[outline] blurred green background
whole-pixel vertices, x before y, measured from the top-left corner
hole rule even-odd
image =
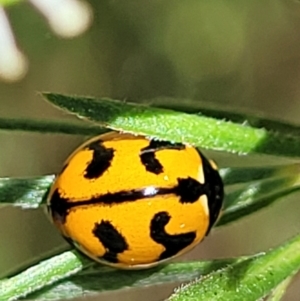
[[[217,103],[221,106],[230,105],[234,108],[255,110],[268,116],[299,124],[300,102],[300,2],[289,0],[245,1],[241,0],[221,1],[182,0],[164,1],[127,0],[101,1],[89,1],[93,10],[94,18],[90,29],[84,34],[76,38],[67,40],[53,34],[42,16],[25,2],[8,8],[8,14],[20,49],[29,59],[29,72],[24,79],[16,83],[0,82],[0,113],[2,117],[47,118],[65,119],[70,118],[50,106],[35,92],[46,91],[139,101],[162,96],[178,97]],[[279,244],[299,231],[299,194],[291,196],[274,206],[236,223],[214,231],[202,244],[186,256],[179,259],[215,258],[244,255],[264,251]],[[30,211],[2,207],[0,211],[0,272],[2,276],[37,257],[65,244],[42,210]],[[57,173],[68,154],[83,141],[83,137],[37,134],[1,131],[0,177],[21,177]],[[168,296],[172,290],[173,285],[167,285],[162,288],[154,288],[105,294],[105,300],[139,300],[144,300],[143,293],[149,294],[149,300],[157,301]],[[221,167],[236,163],[249,165],[255,160],[259,164],[267,162],[276,163],[277,158],[254,157],[240,158],[224,155],[215,158]],[[289,290],[284,301],[299,300],[299,276]]]

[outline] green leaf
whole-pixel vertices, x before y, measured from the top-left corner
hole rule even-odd
[[[290,176],[276,177],[260,181],[256,181],[242,188],[238,189],[226,194],[222,215],[216,226],[221,226],[245,217],[276,202],[283,198],[283,197],[300,190],[299,174],[291,175]]]
[[[19,206],[25,209],[28,208],[37,208],[43,203],[44,197],[49,188],[53,181],[55,175],[48,175],[50,176],[45,176],[30,178],[0,178],[0,204],[12,204],[15,206]]]
[[[294,135],[298,136],[300,131],[300,127],[289,123],[268,118],[256,112],[237,112],[240,110],[237,108],[233,108],[232,105],[227,105],[223,103],[222,104],[210,102],[205,102],[197,100],[182,99],[167,97],[161,97],[150,100],[144,101],[145,104],[150,104],[153,106],[155,106],[168,109],[171,105],[173,109],[178,111],[185,112],[193,114],[198,114],[219,119],[235,122],[235,123],[246,124],[253,127],[260,128],[265,128],[269,130],[290,135]]]
[[[93,292],[96,293],[120,289],[126,287],[142,287],[170,282],[179,281],[181,282],[190,280],[201,275],[205,275],[211,272],[225,267],[228,265],[239,261],[241,259],[221,259],[223,260],[185,262],[171,263],[167,265],[163,265],[152,269],[131,271],[125,270],[118,270],[106,268],[100,265],[94,265],[93,268],[82,272],[60,283],[35,294],[33,296],[46,298],[44,297],[55,294],[60,294],[64,291],[66,297],[72,289],[74,297],[82,295],[82,290],[83,290],[89,293]]]
[[[190,280],[200,275],[204,275],[233,263],[240,261],[242,259],[229,259],[199,262],[173,263],[146,270],[132,271],[125,271],[108,268],[87,259],[75,251],[68,251],[40,263],[9,279],[0,282],[0,300],[4,300],[11,301],[28,295],[32,298],[47,300],[56,300],[82,296],[86,294],[119,289],[123,287],[138,287],[176,281],[185,281]],[[90,270],[84,271],[87,267],[93,267]],[[79,274],[70,278],[70,275]],[[38,291],[41,287],[42,290]]]
[[[242,154],[251,153],[270,154],[275,155],[297,157],[300,153],[300,135],[293,136],[288,134],[270,131],[262,128],[257,128],[193,114],[188,114],[166,109],[161,109],[138,104],[124,102],[102,98],[98,100],[93,98],[69,96],[50,93],[45,93],[44,96],[53,104],[59,108],[83,118],[100,124],[111,129],[135,133],[164,140],[189,143],[200,147]]]
[[[85,135],[89,136],[98,135],[103,133],[107,131],[99,126],[95,125],[88,124],[83,122],[78,123],[72,122],[65,122],[49,120],[42,120],[20,119],[16,119],[0,118],[0,130],[21,131],[27,131],[45,133],[73,134],[74,135]]]
[[[36,266],[31,267],[23,272],[11,278],[0,281],[0,300],[5,300],[9,301],[16,300],[29,294],[41,288],[56,282],[61,279],[63,279],[75,274],[79,271],[90,266],[92,262],[81,256],[76,252],[70,251],[53,257],[49,260],[46,260],[40,263]]]
[[[232,222],[238,220],[262,209],[273,204],[278,201],[284,197],[289,195],[295,192],[300,190],[300,186],[297,187],[289,188],[285,190],[276,192],[272,194],[268,195],[264,195],[259,198],[253,198],[249,197],[244,204],[239,204],[235,206],[229,207],[225,209],[221,217],[216,226],[222,226]]]
[[[300,174],[300,163],[293,163],[295,164],[283,165],[264,166],[240,167],[233,167],[223,168],[219,170],[221,176],[225,185],[231,185],[243,183],[252,182],[258,180],[268,179],[271,178],[288,176]]]
[[[267,295],[283,281],[288,277],[296,273],[300,268],[300,235],[285,244],[268,252],[255,257],[249,258],[221,269],[206,276],[202,276],[189,284],[180,287],[167,301],[229,301],[255,301],[259,300]]]
[[[53,300],[76,297],[80,297],[87,294],[92,294],[104,291],[119,289],[123,287],[139,287],[177,281],[188,281],[197,277],[202,277],[192,284],[184,288],[169,300],[214,300],[241,300],[245,301],[256,300],[270,293],[282,280],[296,272],[300,267],[300,235],[286,244],[271,251],[250,257],[243,257],[236,259],[231,259],[197,262],[172,263],[151,269],[138,271],[128,271],[116,270],[102,266],[90,261],[75,251],[69,251],[42,262],[15,276],[0,282],[0,300],[11,301],[26,296],[36,299]],[[91,267],[86,272],[81,270]],[[83,271],[76,275],[77,271]],[[198,296],[194,299],[190,296]]]

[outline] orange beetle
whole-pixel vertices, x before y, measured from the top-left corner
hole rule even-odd
[[[89,257],[101,263],[120,268],[148,268],[184,253],[194,247],[206,236],[217,219],[221,210],[223,199],[223,184],[218,172],[212,164],[195,148],[189,145],[164,141],[150,140],[140,136],[111,132],[92,139],[80,146],[67,160],[62,171],[56,178],[50,190],[47,203],[51,218],[66,239]]]

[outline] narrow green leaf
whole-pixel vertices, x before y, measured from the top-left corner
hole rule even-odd
[[[265,166],[253,167],[235,167],[223,168],[219,170],[221,176],[225,185],[230,185],[251,182],[258,180],[261,180],[270,178],[287,176],[296,175],[296,176],[300,174],[300,163],[294,163],[296,164],[284,165]]]
[[[300,235],[283,245],[255,258],[246,259],[241,262],[231,265],[205,276],[203,276],[185,286],[180,287],[167,301],[229,301],[257,301],[264,297],[268,294],[285,279],[292,275],[300,269]]]
[[[278,178],[255,182],[250,184],[243,188],[231,192],[226,195],[224,205],[224,210],[222,215],[216,226],[221,226],[245,217],[278,201],[285,196],[300,190],[299,176],[286,177]]]
[[[277,169],[274,165],[274,167],[259,167],[255,168],[251,167],[246,168],[248,167],[242,168],[244,167],[236,168],[224,168],[220,170],[220,174],[223,180],[225,185],[230,185],[250,182],[253,181],[273,177],[275,173],[276,174]]]
[[[299,135],[300,131],[300,127],[289,123],[268,118],[256,112],[249,112],[247,109],[247,112],[239,112],[238,108],[233,108],[232,105],[227,105],[223,103],[222,104],[210,102],[205,102],[197,100],[182,99],[167,97],[160,97],[150,100],[143,101],[146,104],[150,104],[154,106],[167,109],[171,107],[175,110],[192,114],[198,114],[219,119],[235,122],[235,123],[246,124],[253,127],[260,128],[265,128],[268,130],[274,131],[291,135]]]
[[[19,206],[25,209],[28,208],[36,208],[40,206],[43,201],[45,194],[49,188],[54,179],[54,175],[45,176],[30,178],[0,178],[0,204],[12,204],[15,206]]]
[[[27,296],[34,299],[53,300],[67,299],[74,297],[82,297],[83,295],[106,291],[119,289],[125,287],[139,287],[177,281],[188,281],[200,275],[204,275],[233,263],[240,261],[242,259],[228,259],[212,261],[177,263],[172,263],[168,265],[164,265],[151,269],[135,271],[127,271],[117,270],[100,265],[85,258],[76,251],[69,251],[50,259],[44,261],[15,276],[0,282],[0,300],[16,300],[21,297]],[[91,269],[84,271],[87,267],[94,267]],[[75,273],[79,273],[71,278]]]
[[[90,266],[91,262],[87,259],[81,256],[75,251],[69,251],[56,256],[42,262],[35,266],[31,267],[17,275],[8,279],[0,281],[0,300],[13,301],[32,293],[39,289],[75,274],[79,271]]]
[[[43,120],[21,119],[16,119],[0,118],[0,130],[21,131],[25,131],[45,133],[70,134],[77,135],[81,135],[92,136],[101,134],[107,131],[98,125],[92,125],[87,123],[81,122],[80,123],[76,122],[62,122],[58,120],[57,121],[51,120]]]
[[[74,114],[81,118],[96,122],[110,129],[125,131],[171,141],[190,143],[199,147],[225,151],[235,153],[257,153],[297,157],[300,153],[300,135],[294,136],[278,133],[248,126],[202,116],[177,112],[172,110],[162,109],[136,104],[107,99],[104,98],[99,100],[93,98],[69,96],[49,93],[43,95],[53,104],[59,108]]]
[[[171,263],[145,270],[134,270],[130,271],[126,270],[122,270],[108,269],[96,263],[93,268],[86,271],[83,271],[69,279],[72,283],[83,288],[88,288],[89,292],[93,291],[98,292],[120,289],[124,287],[142,287],[176,281],[185,281],[193,279],[201,275],[205,275],[234,263],[238,262],[242,259],[230,258],[231,259],[226,259],[206,261],[180,262]],[[50,287],[47,291],[52,290]],[[65,282],[62,283],[64,286]]]
[[[254,181],[243,185],[244,186],[226,194],[226,201],[224,205],[224,209],[227,209],[242,205],[244,206],[253,202],[262,197],[292,188],[296,187],[297,189],[300,185],[299,180],[299,175],[291,175],[289,176],[277,177]]]
[[[243,257],[236,259],[228,259],[199,262],[193,262],[173,263],[146,270],[136,271],[130,271],[114,270],[110,268],[99,265],[87,259],[75,251],[68,251],[44,261],[11,278],[0,281],[0,300],[12,301],[29,295],[32,299],[55,300],[66,298],[78,297],[103,291],[114,290],[124,287],[139,287],[177,281],[187,281],[198,277],[207,275],[208,279],[221,271],[229,271],[227,276],[234,277],[233,284],[238,279],[242,278],[240,272],[246,272],[245,268],[253,265],[251,273],[258,272],[257,266],[261,264],[266,264],[273,260],[277,270],[277,265],[278,257],[286,255],[290,262],[281,268],[286,268],[282,273],[287,273],[288,269],[292,269],[292,264],[298,260],[299,256],[292,261],[286,254],[293,253],[291,248],[299,248],[300,238],[283,247],[269,253],[268,258],[259,263],[256,261],[261,257],[266,257],[266,255],[261,254],[250,257]],[[84,272],[79,272],[89,267],[94,267]],[[263,279],[263,275],[259,274],[257,279]],[[275,272],[271,271],[269,275],[273,277]],[[245,285],[251,284],[251,277]],[[280,273],[276,278],[283,277]],[[208,300],[220,300],[218,299],[205,299]],[[71,274],[76,276],[70,278]],[[238,266],[240,262],[243,266]],[[234,270],[238,267],[237,271]]]

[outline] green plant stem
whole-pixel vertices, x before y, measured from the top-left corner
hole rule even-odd
[[[46,133],[64,134],[81,135],[92,136],[101,134],[107,131],[102,127],[82,122],[63,122],[59,120],[40,120],[24,119],[20,119],[0,118],[0,130],[19,131],[24,131]]]

